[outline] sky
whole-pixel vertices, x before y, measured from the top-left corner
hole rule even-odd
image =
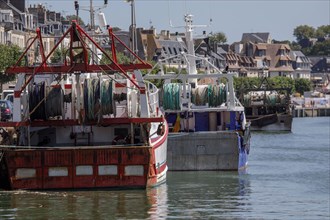
[[[211,1],[205,0],[135,0],[136,26],[146,28],[155,27],[158,33],[162,30],[169,30],[172,32],[184,32],[184,29],[179,27],[184,25],[183,16],[188,13],[194,15],[194,24],[199,25],[207,25],[207,27],[199,28],[195,28],[195,34],[200,35],[205,31],[209,33],[224,32],[229,43],[240,41],[243,33],[269,32],[272,38],[276,40],[294,40],[293,31],[298,25],[308,25],[316,28],[323,25],[330,25],[330,0],[215,0]],[[92,0],[94,8],[97,11],[95,17],[95,23],[98,24],[98,12],[104,12],[107,24],[114,27],[118,27],[124,30],[128,30],[131,23],[131,4],[124,0],[108,0],[108,4],[106,8],[98,10],[103,4],[105,0]],[[71,15],[76,13],[74,7],[74,0],[26,0],[27,5],[41,3],[49,10],[59,12],[65,15]],[[89,16],[90,0],[78,0],[80,7],[79,14],[86,24],[90,22]]]

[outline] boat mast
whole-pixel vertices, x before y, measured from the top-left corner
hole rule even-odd
[[[130,35],[131,39],[130,40],[131,45],[131,50],[136,54],[138,54],[137,43],[136,23],[135,8],[135,0],[127,0],[125,1],[131,4],[131,20],[130,31]]]
[[[195,53],[194,43],[193,32],[195,27],[206,27],[206,25],[193,25],[193,15],[189,14],[187,14],[184,16],[186,32],[185,34],[187,47],[187,58],[188,62],[187,64],[188,72],[190,75],[194,75],[197,74],[196,62]],[[189,78],[189,83],[194,84],[197,86],[197,78]]]
[[[193,30],[194,26],[192,25],[193,21],[192,16],[193,18],[193,15],[187,14],[186,16],[185,14],[185,19],[186,27],[185,25],[186,31],[186,39],[188,55],[191,55],[187,57],[189,63],[188,64],[189,71],[187,71],[191,74],[197,74],[196,63],[196,61],[194,57],[195,55],[193,37]]]
[[[93,0],[90,0],[90,4],[89,7],[81,7],[81,10],[89,11],[90,13],[90,26],[91,36],[93,37],[95,33],[95,12],[107,7],[108,1],[109,0],[104,0],[104,2],[103,6],[97,6],[97,10],[93,5]],[[96,48],[94,44],[92,44],[92,50],[91,59],[92,63],[94,63],[98,64]],[[80,8],[79,5],[78,1],[76,1],[74,2],[76,11],[77,21],[78,23],[78,13]]]

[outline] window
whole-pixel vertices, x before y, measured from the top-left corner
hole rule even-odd
[[[258,50],[258,56],[265,56],[265,50]]]
[[[279,63],[280,66],[285,66],[286,65],[286,61],[282,60],[280,60]]]
[[[172,54],[172,51],[170,47],[168,47],[169,53]]]

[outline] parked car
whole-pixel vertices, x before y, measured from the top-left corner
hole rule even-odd
[[[12,102],[13,104],[14,98],[14,94],[13,93],[9,93],[5,98],[5,100],[8,100]]]
[[[14,92],[14,90],[12,89],[5,89],[7,90],[3,90],[1,94],[1,98],[0,99],[3,100],[5,99],[8,94],[13,94]]]
[[[7,121],[12,119],[13,113],[13,106],[11,101],[7,100],[0,100],[0,105],[1,111],[0,115],[1,121]]]

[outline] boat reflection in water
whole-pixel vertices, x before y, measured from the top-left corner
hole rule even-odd
[[[147,189],[147,196],[149,203],[150,207],[147,213],[149,214],[150,219],[164,219],[168,217],[168,208],[169,204],[168,197],[168,187],[166,183],[156,187]]]
[[[31,219],[118,219],[154,219],[158,217],[163,218],[167,218],[167,185],[163,184],[157,187],[144,190],[139,189],[129,190],[93,191],[44,191],[40,192],[28,191],[0,191],[0,219],[6,218],[11,219],[16,218],[21,219],[27,216]]]
[[[250,202],[250,196],[251,192],[249,175],[245,174],[241,174],[236,172],[207,171],[200,172],[196,171],[190,172],[170,172],[168,176],[168,182],[172,183],[168,185],[168,199],[169,203],[168,207],[170,217],[183,216],[188,219],[202,219],[206,218],[225,219],[236,219],[244,216],[246,212],[251,212],[252,208]]]
[[[190,219],[199,218],[217,218],[234,219],[253,211],[251,203],[251,195],[250,176],[244,173],[230,172],[221,172],[220,176],[218,171],[208,171],[198,172],[192,171],[190,172],[169,172],[167,182],[156,187],[143,190],[136,190],[69,191],[56,192],[54,191],[40,192],[24,191],[0,191],[0,217],[13,218],[19,219],[28,216],[32,219],[158,219],[177,218],[177,217]]]

